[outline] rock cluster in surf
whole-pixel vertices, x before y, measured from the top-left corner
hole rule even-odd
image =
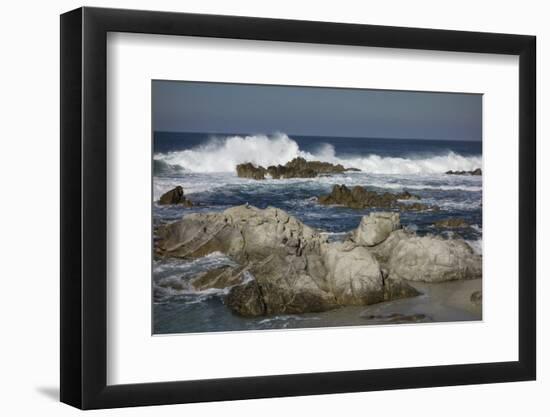
[[[432,210],[438,210],[438,206],[431,206],[417,202],[413,200],[419,200],[419,197],[406,191],[399,193],[389,193],[391,192],[378,193],[374,191],[370,191],[363,187],[359,186],[355,186],[350,189],[345,185],[334,185],[330,194],[319,196],[318,203],[325,205],[340,205],[354,209],[377,208],[407,210],[415,211]]]
[[[434,282],[481,277],[481,258],[461,239],[447,239],[431,236],[420,237],[401,229],[398,213],[372,213],[342,242],[330,242],[318,232],[282,210],[271,207],[262,210],[251,206],[236,206],[222,212],[189,214],[178,221],[158,228],[158,256],[191,259],[202,257],[214,252],[222,252],[237,262],[239,266],[226,266],[203,273],[193,278],[191,284],[197,289],[228,288],[225,304],[235,313],[244,316],[255,316],[326,311],[340,306],[351,305],[365,305],[419,295],[418,291],[408,284],[406,280]]]
[[[261,166],[257,166],[251,163],[245,163],[237,165],[236,169],[238,177],[249,178],[257,180],[263,180],[268,176],[273,179],[304,178],[312,178],[323,175],[339,174],[348,171],[361,171],[355,168],[346,168],[340,164],[332,164],[328,162],[314,161],[307,161],[303,158],[297,157],[288,162],[284,165],[275,165],[265,168]]]
[[[450,170],[446,172],[445,173],[445,174],[450,175],[465,175],[476,176],[480,176],[482,175],[482,171],[481,168],[477,168],[477,169],[471,171],[457,170],[456,171]]]

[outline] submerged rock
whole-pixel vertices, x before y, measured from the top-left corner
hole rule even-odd
[[[482,304],[482,291],[476,291],[471,294],[470,300],[474,305],[479,306]]]
[[[330,194],[321,196],[317,199],[319,203],[325,205],[342,205],[347,207],[356,209],[375,208],[380,208],[406,210],[420,210],[437,209],[434,205],[433,207],[422,203],[405,203],[404,200],[419,200],[418,196],[412,194],[407,191],[400,193],[392,193],[388,192],[380,193],[368,190],[360,186],[355,186],[351,189],[343,185],[334,185]]]
[[[173,189],[163,194],[160,198],[158,202],[161,205],[183,205],[187,207],[193,206],[192,201],[185,197],[183,188],[180,186],[178,186]]]
[[[429,322],[433,320],[424,314],[420,313],[413,314],[407,315],[400,313],[392,313],[384,315],[362,314],[360,316],[365,319],[374,322],[371,324],[395,324],[414,323]]]
[[[236,168],[238,177],[249,178],[260,180],[264,179],[268,174],[272,179],[292,178],[312,178],[320,175],[337,174],[349,171],[359,171],[358,169],[352,168],[346,168],[339,164],[332,164],[327,162],[315,161],[308,161],[298,156],[284,165],[270,166],[267,169],[261,166],[256,166],[251,163],[238,164]]]
[[[455,170],[457,171],[450,170],[446,172],[445,173],[445,174],[450,175],[463,175],[480,176],[482,175],[482,171],[481,168],[477,168],[477,169],[471,171],[467,171],[461,170],[463,171]]]
[[[441,220],[435,222],[433,226],[440,228],[462,228],[469,227],[469,223],[465,220],[461,218],[451,218],[447,219]]]

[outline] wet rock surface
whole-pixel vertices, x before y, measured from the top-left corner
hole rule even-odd
[[[470,300],[474,305],[479,306],[482,304],[482,291],[476,291],[472,293],[470,297]]]
[[[239,164],[236,168],[238,177],[249,178],[257,180],[263,180],[268,176],[273,179],[294,178],[313,178],[322,175],[340,174],[349,171],[359,171],[358,169],[352,168],[346,168],[340,164],[332,164],[327,162],[315,161],[308,161],[298,156],[284,165],[270,166],[266,168],[248,163]]]
[[[438,210],[437,206],[431,206],[414,201],[420,198],[406,191],[399,193],[389,193],[391,192],[378,193],[374,191],[370,191],[363,187],[359,186],[355,186],[350,189],[345,185],[334,185],[330,194],[319,196],[318,203],[325,205],[341,205],[347,207],[356,209],[375,208],[406,210],[416,211],[431,210]]]
[[[477,168],[477,169],[470,171],[463,171],[455,170],[457,171],[450,170],[446,172],[445,173],[445,174],[450,175],[467,175],[480,176],[482,175],[482,171],[481,168]]]
[[[389,314],[382,315],[362,314],[361,317],[373,323],[370,324],[397,324],[414,323],[429,322],[433,321],[431,318],[424,314],[420,313],[407,315],[399,313],[391,313]]]
[[[185,197],[183,188],[180,186],[178,186],[163,194],[160,198],[158,202],[161,205],[182,205],[188,207],[194,206],[191,201]]]
[[[277,208],[260,209],[247,205],[230,208],[222,212],[189,214],[181,220],[159,227],[157,248],[159,256],[194,259],[216,252],[225,253],[241,266],[218,268],[199,275],[190,282],[196,290],[227,288],[226,305],[236,314],[246,316],[322,312],[341,306],[367,305],[421,295],[408,281],[437,282],[481,277],[481,260],[462,239],[444,239],[432,236],[421,237],[400,228],[398,212],[374,213],[363,218],[358,228],[350,234],[350,238],[342,242],[330,242],[317,231]]]

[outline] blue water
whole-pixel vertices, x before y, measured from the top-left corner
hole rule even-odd
[[[292,139],[299,145],[300,149],[309,152],[314,152],[318,149],[320,144],[329,143],[333,145],[338,155],[346,156],[353,155],[365,156],[371,154],[382,156],[414,156],[431,155],[447,151],[452,151],[465,156],[482,155],[482,141],[432,140],[372,138],[309,136],[300,136],[292,135]],[[178,132],[154,132],[154,153],[165,153],[190,149],[202,145],[210,139],[231,136],[246,136],[246,134],[222,134]]]
[[[195,206],[191,208],[153,205],[153,222],[158,224],[176,220],[189,213],[221,211],[229,207],[246,203],[262,208],[273,206],[283,209],[310,226],[317,228],[332,240],[341,239],[345,233],[357,227],[362,216],[369,213],[369,209],[357,210],[334,206],[322,206],[316,203],[317,196],[329,193],[335,184],[358,185],[379,192],[398,192],[406,190],[419,196],[422,202],[440,207],[440,211],[401,212],[401,224],[421,234],[458,235],[466,239],[477,251],[481,251],[482,223],[482,177],[445,175],[446,170],[470,170],[481,167],[481,142],[453,141],[430,141],[403,139],[303,137],[280,134],[270,135],[233,135],[157,132],[154,136],[154,158],[166,164],[170,169],[156,170],[153,179],[154,198],[177,185],[181,185]],[[154,333],[171,333],[321,326],[339,313],[254,319],[242,319],[231,314],[223,304],[223,292],[196,293],[180,285],[197,273],[232,261],[217,255],[193,262],[179,260],[156,261],[153,268],[154,298]],[[284,164],[296,156],[342,164],[363,171],[310,179],[267,180],[261,181],[239,178],[235,174],[236,163],[251,162],[265,166],[279,163]],[[436,220],[459,216],[472,224],[469,228],[450,230],[437,229],[432,225]],[[335,325],[345,325],[348,321],[336,320]],[[356,316],[348,317],[350,323],[356,323]]]

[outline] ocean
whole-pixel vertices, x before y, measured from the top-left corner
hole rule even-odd
[[[306,224],[319,230],[333,240],[341,239],[359,224],[361,217],[369,213],[370,209],[358,210],[335,206],[323,206],[316,203],[317,196],[329,193],[335,184],[360,185],[377,192],[398,192],[406,190],[419,196],[423,203],[439,206],[439,211],[401,212],[401,224],[421,235],[429,234],[458,235],[466,240],[476,252],[482,253],[482,176],[445,175],[448,170],[472,170],[482,167],[482,143],[478,141],[465,141],[295,136],[282,133],[249,135],[194,133],[154,132],[153,197],[155,201],[165,192],[178,185],[183,186],[186,196],[194,202],[195,207],[161,206],[153,202],[153,221],[155,225],[177,220],[188,213],[222,211],[229,207],[246,203],[262,208],[273,206],[283,209]],[[223,304],[224,290],[192,291],[184,283],[198,273],[233,261],[222,254],[212,254],[197,260],[155,260],[153,266],[153,330],[154,334],[339,326],[369,324],[359,316],[365,312],[404,312],[427,315],[432,321],[479,320],[479,314],[452,306],[437,305],[429,296],[454,286],[469,287],[476,284],[455,283],[437,287],[421,285],[424,296],[366,307],[345,307],[330,312],[246,319],[233,315]],[[255,180],[236,177],[236,164],[248,162],[264,166],[283,164],[298,156],[311,160],[318,160],[341,164],[348,168],[357,168],[362,171],[307,179]],[[436,220],[459,216],[469,223],[470,227],[450,230],[438,229],[433,226]]]

